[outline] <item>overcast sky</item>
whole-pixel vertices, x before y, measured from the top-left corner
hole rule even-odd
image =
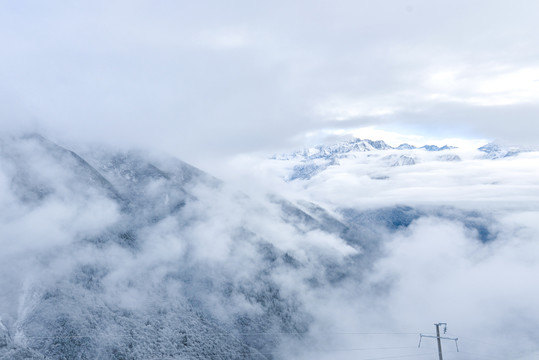
[[[301,146],[330,136],[351,133],[361,136],[359,129],[441,138],[453,137],[495,139],[524,144],[538,143],[539,131],[539,26],[537,20],[539,1],[415,1],[300,0],[252,1],[30,1],[0,1],[0,113],[2,129],[36,129],[55,139],[86,140],[159,148],[195,164],[209,157],[215,158],[253,151],[274,151]]]

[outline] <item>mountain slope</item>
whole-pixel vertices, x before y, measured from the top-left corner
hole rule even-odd
[[[211,358],[230,359],[270,359],[279,348],[284,332],[287,338],[301,337],[308,329],[311,317],[303,308],[295,289],[283,287],[275,273],[292,270],[300,283],[314,277],[321,283],[334,281],[331,274],[307,258],[301,259],[296,256],[300,243],[308,243],[312,233],[321,234],[352,256],[360,245],[347,245],[340,234],[312,216],[290,222],[290,214],[303,212],[294,205],[275,201],[260,205],[242,194],[225,191],[220,181],[179,160],[149,156],[140,152],[115,152],[96,150],[81,155],[61,147],[37,135],[2,140],[1,153],[5,198],[19,219],[33,225],[38,218],[47,224],[36,230],[15,230],[26,239],[19,246],[15,237],[9,238],[11,223],[4,219],[4,241],[13,242],[3,259],[2,273],[7,275],[0,285],[5,289],[14,289],[2,303],[3,342],[0,346],[0,358],[139,359],[162,358],[195,359]],[[331,254],[331,244],[317,244],[307,250],[314,258],[328,246],[330,251],[325,257],[326,267],[336,267],[343,254]],[[22,270],[12,274],[14,266]]]

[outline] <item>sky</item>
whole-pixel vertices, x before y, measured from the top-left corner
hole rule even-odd
[[[273,174],[246,153],[268,154],[352,136],[386,140],[390,143],[480,144],[489,141],[536,146],[539,135],[539,35],[537,20],[539,1],[486,1],[352,1],[166,1],[0,1],[0,132],[37,131],[63,145],[92,142],[163,150],[219,176],[234,170],[240,179],[247,170],[271,183]],[[457,336],[484,334],[479,338],[499,345],[487,353],[514,347],[531,353],[539,347],[528,335],[536,332],[538,291],[532,286],[539,266],[537,259],[537,156],[523,154],[519,158],[489,163],[471,156],[459,164],[428,162],[409,168],[349,167],[356,179],[335,167],[313,180],[303,194],[336,206],[355,206],[362,202],[386,205],[417,202],[426,192],[441,203],[476,208],[493,217],[492,226],[500,228],[497,241],[480,245],[476,234],[456,220],[425,216],[406,229],[384,235],[386,256],[365,276],[372,290],[392,288],[387,294],[359,293],[352,284],[328,295],[305,291],[302,299],[322,330],[328,322],[336,332],[370,330],[382,324],[404,331],[432,331],[432,321],[449,321]],[[76,234],[96,232],[116,219],[116,209],[107,201],[88,202],[71,178],[39,152],[30,152],[37,170],[60,190],[36,210],[22,206],[10,187],[12,175],[9,163],[0,163],[1,234],[23,239],[0,254],[0,270],[15,277],[39,273],[40,264],[29,263],[28,249],[48,256],[49,246],[39,247],[44,233],[54,246],[69,249]],[[216,203],[212,191],[198,211],[210,217],[188,229],[187,237],[206,245],[232,223],[246,224],[275,241],[275,245],[298,253],[321,234],[297,235],[292,227],[268,222],[266,215],[247,210],[226,196]],[[184,248],[173,250],[177,223],[169,222],[148,232],[148,239],[158,234],[163,248],[150,249],[148,263],[121,252],[122,262],[145,270],[167,258],[181,258]],[[200,250],[200,261],[231,264],[230,273],[235,273],[253,254],[228,251],[232,243],[225,241],[210,254]],[[308,266],[298,279],[317,269],[318,257],[332,247],[347,256],[347,247],[328,237],[307,250]],[[293,288],[299,283],[284,275],[279,284]],[[66,257],[54,254],[59,275]],[[283,195],[298,192],[303,184],[293,184]],[[387,181],[372,179],[378,172],[391,175]],[[339,339],[341,348],[351,347],[356,341]],[[86,261],[86,254],[77,253],[72,262]],[[13,272],[7,259],[19,264],[21,271]],[[267,187],[281,190],[286,185],[270,183]],[[241,159],[231,168],[226,158]],[[117,266],[112,254],[103,260]],[[13,279],[2,276],[2,286]],[[226,254],[238,254],[238,258],[227,259]]]
[[[385,132],[431,140],[457,138],[496,140],[514,144],[536,144],[539,133],[539,35],[536,16],[539,10],[538,1],[395,1],[307,1],[295,0],[263,2],[241,1],[112,1],[20,1],[0,1],[0,118],[2,130],[37,131],[63,143],[85,141],[153,148],[165,151],[197,165],[244,153],[289,150],[341,136],[367,137]]]

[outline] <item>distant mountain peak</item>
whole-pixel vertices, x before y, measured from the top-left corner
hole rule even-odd
[[[382,157],[389,167],[409,165],[414,165],[416,161],[415,157],[404,151],[409,150],[435,152],[448,150],[457,148],[453,146],[445,145],[440,147],[436,145],[426,145],[419,147],[404,143],[396,147],[392,147],[382,140],[375,140],[355,138],[347,141],[342,141],[331,144],[318,145],[310,148],[305,148],[291,153],[272,156],[271,159],[278,160],[299,160],[299,164],[294,165],[291,175],[287,177],[287,181],[292,181],[298,179],[307,180],[327,169],[329,166],[339,165],[339,159],[353,157],[355,153],[376,152],[380,152],[392,150],[398,152]],[[459,159],[457,155],[447,158],[452,161]],[[446,160],[442,155],[439,160]]]
[[[441,147],[439,147],[435,145],[425,145],[420,148],[429,151],[440,151],[454,149],[457,147],[445,145]]]
[[[524,152],[538,151],[539,149],[535,147],[513,146],[503,145],[496,143],[492,142],[478,148],[478,150],[486,154],[483,156],[488,159],[496,159],[512,157],[516,156],[521,153]]]
[[[396,147],[392,147],[382,140],[375,140],[355,138],[348,141],[342,141],[331,144],[316,145],[316,146],[310,148],[306,148],[289,153],[274,155],[270,158],[278,160],[288,160],[296,158],[302,158],[305,160],[337,158],[344,154],[355,152],[377,151],[390,150],[408,150],[421,149],[427,151],[441,151],[453,149],[457,147],[446,145],[440,147],[433,145],[425,145],[419,148],[405,143]]]
[[[404,143],[395,148],[399,150],[409,150],[416,149],[416,147],[412,145],[406,144],[408,143]]]

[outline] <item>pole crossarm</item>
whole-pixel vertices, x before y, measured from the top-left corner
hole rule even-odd
[[[457,340],[459,339],[457,338],[453,338],[438,336],[432,335],[428,335],[420,334],[420,337],[437,338],[448,340],[458,341]]]
[[[437,341],[439,360],[443,360],[442,347],[441,339],[442,340],[448,340],[455,341],[457,352],[459,352],[458,343],[458,338],[453,338],[440,336],[440,326],[444,325],[444,334],[446,333],[447,329],[447,323],[437,323],[433,325],[436,327],[436,335],[431,335],[419,334],[420,336],[418,348],[419,347],[420,349],[421,345],[421,341],[423,337],[430,338],[435,338]]]
[[[420,338],[418,347],[422,346],[421,345],[421,340],[423,337],[430,338],[440,339],[447,340],[455,341],[457,352],[459,352],[458,343],[458,336],[457,338],[443,337],[444,336],[429,335],[421,334],[420,332]]]

